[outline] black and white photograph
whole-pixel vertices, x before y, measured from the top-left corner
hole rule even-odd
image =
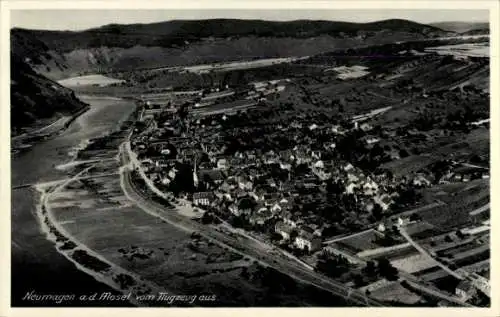
[[[10,9],[10,115],[10,181],[10,227],[10,306],[15,307],[243,308],[258,307],[419,307],[490,308],[494,299],[491,294],[490,217],[490,11],[486,9],[336,9],[324,9],[76,9]]]

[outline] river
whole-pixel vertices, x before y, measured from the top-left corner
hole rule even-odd
[[[96,304],[78,300],[79,294],[89,294],[106,291],[113,292],[109,287],[96,281],[88,275],[78,270],[73,263],[57,252],[54,244],[48,240],[41,230],[36,213],[39,195],[32,186],[11,191],[11,242],[12,286],[11,303],[13,307],[32,306],[96,306]],[[30,150],[23,152],[11,159],[11,181],[12,187],[65,178],[64,172],[56,170],[55,166],[68,162],[71,158],[68,154],[85,141],[102,135],[118,126],[120,122],[126,119],[134,109],[133,101],[107,97],[77,96],[83,101],[90,104],[91,108],[75,120],[63,133],[53,138],[34,145]],[[53,302],[38,302],[23,300],[24,295],[32,290],[37,294],[75,294],[75,300],[65,301],[60,304]],[[112,303],[101,302],[101,306],[112,306]]]

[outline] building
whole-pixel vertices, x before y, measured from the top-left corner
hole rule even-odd
[[[310,233],[306,231],[301,231],[299,235],[295,238],[294,244],[300,249],[305,250],[312,252],[313,252],[320,249],[321,247],[321,239],[312,233]]]
[[[385,232],[386,228],[385,224],[384,223],[380,223],[377,227],[377,231],[381,232]]]
[[[419,187],[424,187],[429,186],[432,184],[430,180],[428,179],[423,175],[419,174],[413,180],[413,185]]]
[[[372,180],[368,177],[366,181],[363,186],[363,188],[364,194],[370,196],[376,194],[378,191],[378,184]]]
[[[228,167],[228,163],[226,159],[219,159],[217,162],[217,168],[220,169],[227,169]]]
[[[218,185],[222,184],[225,179],[225,175],[224,174],[221,170],[213,169],[202,169],[204,170],[200,170],[197,174],[198,180],[204,182],[210,181]]]
[[[373,137],[368,137],[370,138],[366,138],[365,141],[368,145],[371,145],[379,142],[380,140],[379,138]]]
[[[293,228],[289,225],[281,221],[280,221],[276,223],[275,228],[275,232],[279,234],[284,238],[282,239],[289,240],[290,238],[291,233],[293,230]]]
[[[467,280],[462,280],[457,286],[455,290],[455,294],[461,299],[459,300],[466,301],[476,294],[476,289],[471,282]]]
[[[284,217],[283,220],[283,222],[293,228],[296,228],[298,224],[296,220],[291,218],[292,217]]]
[[[374,202],[380,205],[383,211],[385,211],[389,209],[390,205],[394,202],[392,198],[388,195],[386,194],[382,194],[384,195],[375,196],[374,198]]]
[[[255,202],[249,197],[243,197],[238,201],[237,206],[238,209],[240,214],[250,214],[254,208],[255,206]]]
[[[194,205],[199,206],[207,206],[211,204],[214,200],[215,199],[215,195],[211,192],[198,192],[193,194],[193,201]]]
[[[489,279],[486,278],[474,272],[469,275],[469,279],[471,280],[472,285],[483,293],[487,296],[490,297],[491,288]]]
[[[257,212],[254,212],[249,218],[249,223],[253,225],[255,224],[260,225],[264,225],[266,221],[272,218],[273,214],[266,208],[257,206],[256,208]]]
[[[366,123],[364,123],[360,125],[359,128],[360,129],[366,132],[372,130],[373,128],[370,124]],[[354,123],[357,124],[357,123],[358,122]]]

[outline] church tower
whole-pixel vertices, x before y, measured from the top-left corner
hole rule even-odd
[[[198,188],[199,182],[199,180],[197,174],[197,161],[195,158],[194,162],[193,177],[193,182],[195,189]]]

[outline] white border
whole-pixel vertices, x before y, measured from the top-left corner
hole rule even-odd
[[[380,308],[286,308],[268,309],[260,308],[238,309],[221,309],[139,308],[127,309],[115,308],[111,309],[93,308],[78,309],[58,308],[54,309],[10,308],[10,151],[10,117],[9,110],[10,72],[9,57],[10,47],[9,32],[10,26],[9,11],[17,9],[188,9],[196,10],[205,9],[284,9],[289,10],[312,9],[473,9],[490,9],[491,49],[490,59],[491,67],[491,163],[491,193],[497,192],[500,187],[498,180],[499,167],[496,163],[500,161],[499,100],[499,27],[499,2],[494,0],[488,1],[468,1],[464,0],[450,1],[376,1],[278,1],[274,0],[234,1],[196,1],[170,2],[153,0],[145,1],[53,1],[0,0],[1,8],[1,64],[0,155],[0,225],[0,274],[0,316],[107,316],[111,315],[122,316],[131,316],[137,314],[148,316],[158,315],[179,316],[207,315],[224,316],[247,315],[273,316],[277,313],[287,314],[287,317],[308,315],[327,316],[338,314],[344,316],[414,316],[500,316],[500,276],[497,271],[500,266],[498,247],[500,235],[495,229],[491,229],[491,296],[492,308]],[[491,219],[492,227],[500,227],[500,217],[492,211]],[[491,210],[495,211],[499,205],[499,197],[491,194]]]

